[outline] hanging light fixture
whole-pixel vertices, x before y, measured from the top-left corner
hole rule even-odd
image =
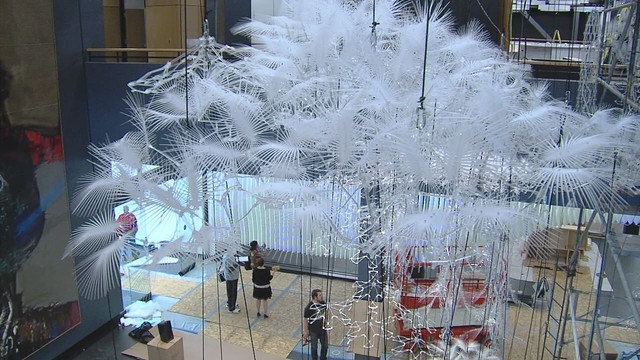
[[[427,118],[426,111],[424,107],[424,97],[420,97],[419,104],[415,112],[416,126],[417,129],[422,129],[426,126],[426,122]]]
[[[372,16],[372,20],[370,38],[370,42],[372,46],[372,47],[376,48],[377,46],[377,40],[378,40],[376,28],[379,24],[376,20],[375,18],[376,10],[376,2],[377,1],[373,0]]]

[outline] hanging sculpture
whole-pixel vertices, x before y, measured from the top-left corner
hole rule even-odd
[[[319,236],[332,238],[331,246],[355,249],[354,261],[376,263],[362,287],[377,288],[380,295],[396,304],[395,319],[410,324],[407,331],[375,335],[399,341],[398,351],[425,351],[445,358],[484,357],[500,355],[508,293],[508,249],[545,225],[544,214],[513,203],[521,201],[608,210],[624,203],[623,194],[632,190],[638,177],[638,118],[609,110],[585,116],[546,96],[546,87],[527,83],[522,67],[509,63],[501,51],[492,46],[476,23],[456,31],[444,8],[434,5],[424,8],[410,2],[291,1],[286,16],[272,17],[267,23],[252,21],[236,26],[235,33],[249,37],[254,46],[240,48],[222,47],[205,34],[198,49],[129,85],[135,94],[129,100],[132,123],[139,129],[112,143],[91,148],[96,170],[75,197],[75,211],[94,218],[76,231],[66,254],[90,255],[79,267],[80,286],[85,296],[98,297],[117,284],[117,257],[126,241],[114,238],[117,225],[108,214],[115,203],[131,200],[142,206],[158,205],[168,211],[207,223],[202,211],[213,203],[224,210],[224,220],[195,229],[191,238],[176,238],[152,255],[155,260],[176,252],[199,251],[240,246],[246,213],[236,213],[230,194],[247,191],[254,204],[289,210],[299,224]],[[321,182],[342,189],[360,189],[347,204],[335,205],[318,189]],[[357,218],[351,225],[338,224],[337,215],[346,207],[357,209]],[[238,179],[246,174],[269,180],[251,190],[242,187]],[[458,335],[456,322],[464,310],[474,325]],[[346,304],[336,304],[334,314],[345,314]],[[167,179],[184,179],[182,185],[167,183]],[[434,324],[432,313],[437,310],[441,320]],[[407,298],[421,306],[405,307]],[[352,323],[342,315],[332,320]],[[319,238],[307,237],[303,242],[312,243]],[[412,289],[404,287],[412,279]]]

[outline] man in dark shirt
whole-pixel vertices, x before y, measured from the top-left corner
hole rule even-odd
[[[321,351],[320,360],[327,360],[328,346],[328,335],[325,327],[327,319],[327,305],[323,298],[323,292],[319,289],[314,289],[311,293],[311,302],[304,308],[303,337],[305,342],[310,342],[311,346],[312,360],[318,360],[317,348],[319,339],[321,344]]]

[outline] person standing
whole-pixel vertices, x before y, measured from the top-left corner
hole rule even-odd
[[[118,238],[121,238],[123,236],[127,236],[129,242],[135,243],[135,237],[138,230],[137,219],[133,213],[129,212],[129,207],[125,205],[123,208],[123,213],[119,215],[116,221],[119,225],[117,231]]]
[[[303,333],[304,342],[310,342],[311,348],[311,355],[313,360],[318,360],[318,340],[320,341],[321,349],[320,360],[327,360],[328,346],[328,334],[326,329],[327,315],[327,305],[323,298],[322,290],[318,289],[314,289],[311,293],[311,300],[304,310]]]
[[[259,256],[255,258],[255,266],[252,273],[252,280],[254,284],[253,296],[256,300],[257,314],[259,318],[261,315],[261,310],[263,309],[263,315],[265,319],[269,318],[268,311],[268,301],[272,296],[272,290],[269,282],[273,279],[273,275],[277,268],[270,270],[264,267],[264,258]]]
[[[234,256],[227,251],[223,256],[222,263],[223,261],[223,266],[224,276],[226,284],[227,298],[227,307],[229,312],[234,313],[238,313],[241,311],[237,305],[237,293],[238,281],[240,273],[240,266],[236,260]]]

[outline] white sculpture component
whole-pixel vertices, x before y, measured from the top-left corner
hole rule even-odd
[[[292,1],[287,17],[273,17],[269,23],[251,22],[237,26],[235,32],[251,37],[255,47],[241,48],[220,47],[208,36],[188,55],[130,84],[133,90],[147,95],[130,97],[131,120],[138,130],[111,144],[92,147],[96,170],[76,197],[76,212],[94,217],[75,232],[66,254],[90,256],[79,265],[79,284],[85,296],[98,297],[117,284],[117,257],[124,241],[113,238],[115,223],[109,214],[114,204],[129,198],[142,206],[158,205],[181,216],[200,218],[209,201],[226,210],[227,223],[193,230],[194,238],[178,238],[154,254],[154,258],[181,251],[238,246],[244,214],[234,214],[227,194],[245,191],[234,179],[240,174],[253,174],[272,181],[250,194],[256,202],[279,208],[287,204],[299,219],[336,240],[334,246],[354,246],[363,254],[381,254],[389,269],[414,246],[426,246],[428,260],[449,264],[448,280],[460,278],[455,271],[470,254],[486,263],[487,297],[505,306],[508,244],[522,240],[546,222],[544,216],[511,205],[519,195],[538,203],[556,202],[593,209],[607,209],[623,203],[621,195],[632,188],[637,177],[638,119],[609,109],[585,116],[547,97],[544,87],[527,84],[521,67],[507,62],[504,54],[490,44],[477,25],[455,32],[444,10],[431,6],[423,100],[423,59],[427,10],[388,1],[376,1],[375,31],[371,32],[372,4],[366,1]],[[339,210],[327,205],[314,183],[322,182],[360,187],[362,195],[351,199],[360,211],[360,238],[350,238],[334,221]],[[487,307],[484,319],[495,335],[500,335],[505,320],[500,306]],[[443,310],[453,313],[458,305],[444,279],[441,293],[448,297]],[[426,192],[447,200],[436,208],[417,202]],[[214,170],[225,175],[225,182],[212,181],[208,174]],[[171,187],[165,180],[183,178],[187,186]],[[118,164],[117,176],[112,178],[112,164]],[[382,287],[391,291],[390,276]],[[153,170],[143,171],[143,164],[156,166]]]

